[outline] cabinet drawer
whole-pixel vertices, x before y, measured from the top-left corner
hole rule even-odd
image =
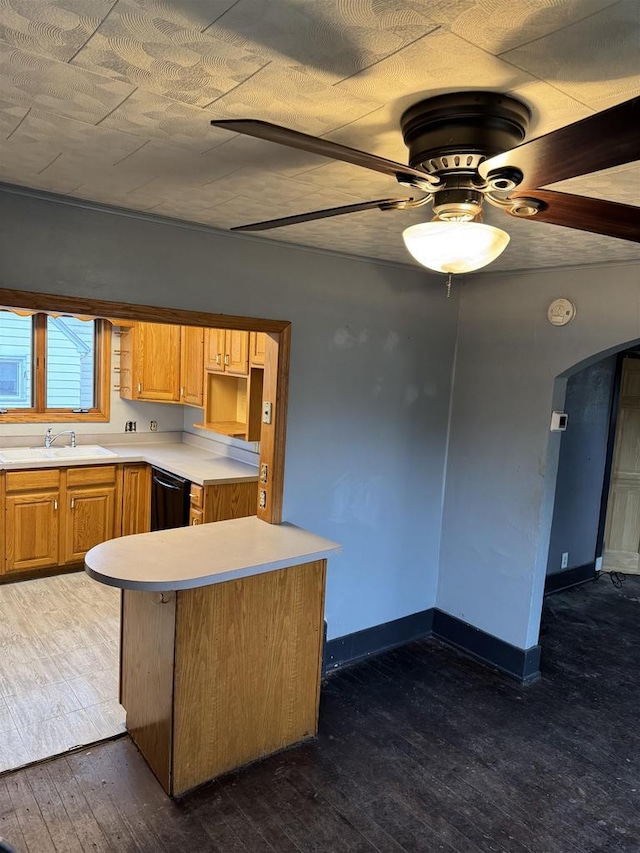
[[[202,509],[203,508],[204,494],[204,489],[202,486],[192,483],[190,489],[190,503],[191,507]]]
[[[100,484],[114,484],[116,479],[116,465],[98,465],[100,466],[80,467],[69,467],[67,470],[67,486],[78,486]]]
[[[200,525],[204,523],[204,514],[202,510],[192,507],[190,510],[189,521],[189,525],[192,526]]]
[[[60,473],[59,469],[41,469],[36,470],[10,471],[6,473],[6,489],[7,493],[11,493],[21,491],[36,491],[46,489],[58,489],[60,482]]]

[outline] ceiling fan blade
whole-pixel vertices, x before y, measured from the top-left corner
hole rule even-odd
[[[383,199],[315,211],[306,213],[232,228],[231,231],[260,231],[310,221],[377,208],[383,210],[401,209],[406,204],[414,200],[410,198],[402,199]]]
[[[342,161],[386,174],[402,182],[402,178],[407,178],[407,182],[412,186],[428,189],[439,182],[437,178],[408,166],[365,152],[264,121],[249,119],[237,120],[213,120],[210,125],[257,138],[295,148],[332,159]]]
[[[559,181],[613,167],[640,159],[640,96],[532,140],[485,161],[479,167],[480,175],[485,179],[492,172],[506,168],[516,168],[524,174],[524,180],[518,185],[518,190],[546,186]]]
[[[513,194],[511,198],[522,197],[531,197],[539,200],[548,206],[530,218],[534,220],[632,241],[640,242],[640,207],[548,190],[532,190],[527,193],[519,192]],[[512,214],[516,218],[521,218]]]

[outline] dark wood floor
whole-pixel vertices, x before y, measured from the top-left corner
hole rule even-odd
[[[420,642],[335,674],[323,687],[320,738],[202,788],[174,803],[167,799],[129,740],[125,738],[0,777],[0,833],[21,853],[100,851],[174,851],[182,853],[338,853],[344,851],[392,853],[501,851],[507,853],[610,853],[640,850],[640,578],[631,578],[618,590],[606,578],[547,599],[542,633],[544,678],[525,689],[432,641]]]

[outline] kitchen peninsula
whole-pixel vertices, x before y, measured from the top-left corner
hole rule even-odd
[[[316,734],[321,668],[326,557],[340,552],[340,545],[289,524],[271,525],[252,516],[198,526],[139,534],[104,542],[87,553],[84,568],[93,579],[122,589],[122,611],[120,700],[127,713],[127,729],[167,793],[174,797],[201,783]]]

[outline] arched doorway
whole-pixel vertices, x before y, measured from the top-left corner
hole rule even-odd
[[[640,353],[637,340],[577,364],[556,381],[566,383],[564,410],[568,416],[568,430],[562,435],[558,461],[545,586],[545,593],[549,594],[592,579],[602,570],[638,573],[640,564]]]

